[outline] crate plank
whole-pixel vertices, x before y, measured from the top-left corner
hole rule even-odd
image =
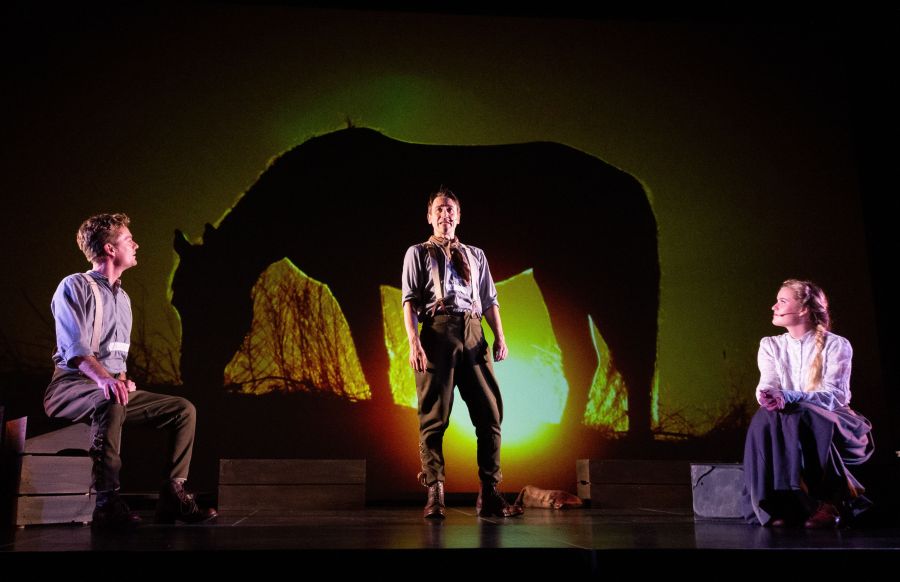
[[[18,491],[20,495],[51,494],[88,494],[91,483],[91,472],[92,462],[90,458],[84,457],[53,456],[43,455],[24,455],[22,458],[21,473]]]
[[[685,461],[627,460],[613,460],[580,459],[576,461],[576,474],[578,482],[632,484],[636,483],[685,485],[689,483],[690,475],[689,463]]]
[[[3,450],[8,453],[17,454],[24,452],[26,439],[25,437],[27,428],[27,416],[6,421],[3,426],[4,432],[3,439]]]
[[[58,496],[20,496],[17,501],[16,524],[20,526],[40,524],[77,523],[89,523],[92,519],[92,514],[95,503],[95,497],[87,495],[60,495]]]
[[[681,461],[624,460],[579,459],[576,462],[576,476],[578,484],[578,496],[591,502],[594,507],[614,509],[654,509],[690,511],[692,501],[690,483],[690,470],[689,463]]]
[[[579,484],[578,495],[584,499],[590,499],[592,507],[608,509],[678,509],[688,511],[691,506],[691,491],[689,485],[655,484],[591,484],[583,485]]]
[[[220,459],[219,483],[230,485],[259,485],[314,484],[366,484],[366,461],[358,459],[325,460],[313,459]]]
[[[78,423],[40,435],[25,440],[24,453],[29,454],[55,454],[61,451],[81,450],[86,452],[90,445],[90,425]]]
[[[274,514],[278,515],[307,510],[344,509],[362,509],[365,505],[365,484],[337,484],[327,485],[307,484],[305,485],[220,485],[218,492],[218,511],[224,515],[238,513],[253,512],[257,514]]]

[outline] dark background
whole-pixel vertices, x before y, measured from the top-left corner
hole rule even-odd
[[[146,343],[160,354],[178,353],[179,325],[166,296],[175,261],[171,238],[178,227],[197,240],[206,222],[216,223],[276,156],[314,136],[353,124],[374,128],[395,139],[417,143],[465,145],[554,141],[580,149],[635,176],[646,186],[657,219],[662,277],[658,366],[661,414],[678,414],[700,435],[738,398],[752,400],[758,339],[776,333],[767,314],[781,279],[798,276],[817,280],[830,294],[837,332],[854,343],[854,406],[875,421],[881,455],[899,448],[890,427],[897,418],[896,313],[891,296],[897,202],[892,170],[896,127],[896,13],[723,15],[621,12],[590,13],[565,7],[516,13],[485,8],[420,11],[385,3],[370,11],[349,3],[334,11],[309,4],[213,3],[53,8],[16,3],[3,7],[4,71],[3,227],[11,261],[0,293],[5,391],[40,384],[49,373],[49,299],[59,279],[86,266],[72,239],[80,221],[96,211],[125,211],[131,216],[142,263],[124,279],[139,311],[136,324]],[[177,380],[177,371],[161,365],[147,380],[164,385]],[[509,210],[540,213],[547,200]],[[567,226],[549,222],[541,237]]]

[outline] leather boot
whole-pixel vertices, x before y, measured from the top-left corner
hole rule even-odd
[[[138,514],[130,509],[117,493],[113,492],[106,495],[103,505],[98,505],[94,511],[92,517],[92,528],[96,531],[111,530],[111,531],[132,529],[141,523],[142,519]]]
[[[514,517],[524,514],[524,507],[517,505],[511,505],[506,501],[498,490],[496,484],[482,484],[476,503],[476,511],[478,516],[485,517]]]
[[[423,517],[427,519],[444,519],[445,515],[444,490],[444,482],[438,481],[428,487],[427,500],[424,508]]]
[[[218,514],[214,508],[201,509],[197,504],[193,495],[185,491],[183,482],[173,480],[165,483],[161,489],[154,522],[162,524],[170,524],[179,521],[186,523],[199,523],[214,519]]]

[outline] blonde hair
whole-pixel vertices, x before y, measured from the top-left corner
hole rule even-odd
[[[823,374],[823,354],[825,343],[825,335],[831,328],[831,318],[829,310],[828,300],[823,290],[813,282],[794,279],[788,279],[782,283],[782,288],[788,288],[793,291],[795,299],[799,301],[802,307],[807,309],[811,323],[814,325],[816,351],[810,369],[807,384],[803,387],[804,392],[811,392],[816,390],[821,383]]]

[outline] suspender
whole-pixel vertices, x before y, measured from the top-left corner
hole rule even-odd
[[[426,243],[425,245],[430,257],[431,267],[431,273],[434,290],[438,304],[443,305],[444,294],[439,272],[438,267],[437,254],[435,245],[431,243]]]
[[[445,296],[438,267],[437,252],[436,245],[430,242],[426,242],[425,246],[429,254],[431,261],[431,275],[434,288],[434,292],[437,300],[432,310],[431,314],[433,317],[439,307],[445,310],[444,299]],[[479,275],[478,266],[469,248],[465,245],[460,245],[464,250],[469,264],[470,272],[470,286],[472,293],[473,312],[480,315],[482,311],[481,306],[479,284]],[[448,260],[445,255],[445,260]]]
[[[472,311],[480,315],[482,312],[480,298],[480,281],[478,267],[468,246],[462,245],[465,252],[469,263],[470,271],[472,294],[473,295],[472,299],[474,308]]]
[[[98,285],[94,278],[87,273],[80,273],[89,284],[95,301],[95,312],[91,345],[92,352],[96,355],[100,354],[99,344],[102,331],[103,314],[103,304]]]

